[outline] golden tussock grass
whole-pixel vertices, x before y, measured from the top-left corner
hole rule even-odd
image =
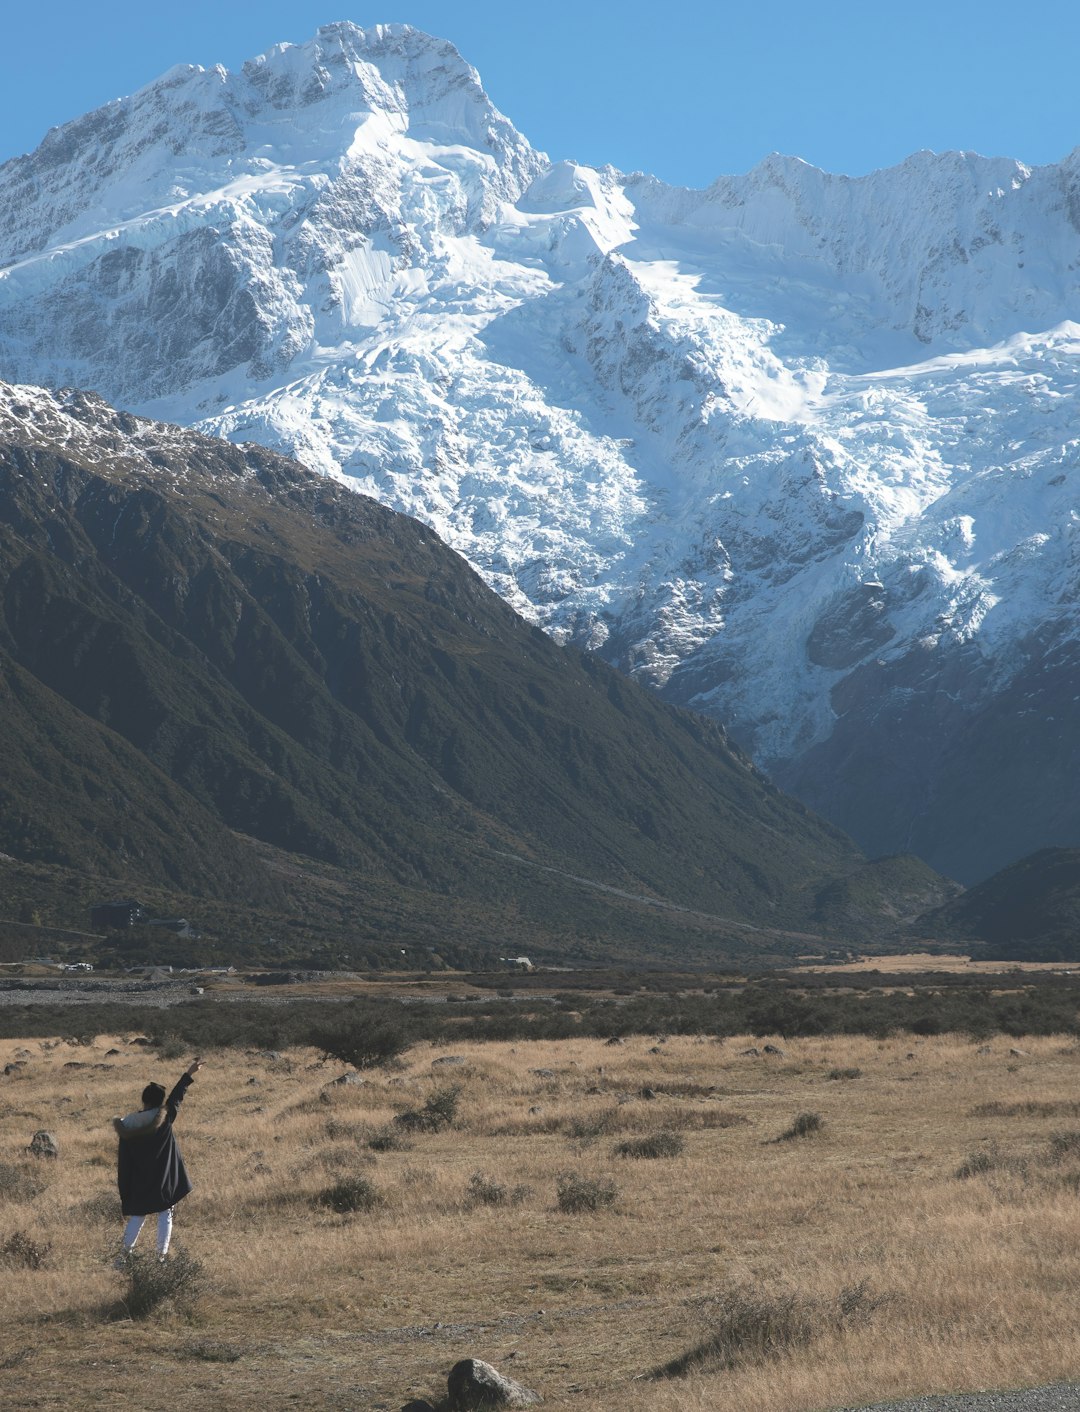
[[[124,1278],[110,1266],[120,1237],[110,1116],[131,1109],[149,1078],[170,1084],[185,1065],[106,1036],[89,1045],[0,1042],[0,1066],[23,1052],[26,1067],[0,1084],[0,1400],[9,1407],[397,1408],[411,1396],[436,1396],[457,1358],[480,1356],[543,1393],[546,1406],[633,1412],[807,1412],[934,1390],[1028,1385],[1080,1376],[1080,1337],[1073,1315],[1080,1270],[1080,1053],[1062,1038],[990,1042],[901,1038],[781,1041],[784,1058],[743,1055],[755,1040],[633,1039],[618,1047],[592,1040],[458,1046],[454,1065],[433,1064],[448,1051],[418,1046],[396,1072],[372,1072],[361,1085],[327,1086],[339,1071],[307,1050],[278,1061],[232,1050],[211,1055],[182,1108],[176,1132],[197,1189],[178,1208],[175,1242],[203,1264],[208,1288],[189,1313],[168,1308],[138,1324],[123,1317]],[[770,1353],[747,1342],[682,1377],[652,1378],[654,1370],[717,1337],[719,1311],[734,1289],[750,1324],[791,1303],[804,1322]],[[380,1198],[374,1208],[342,1215],[318,1201],[329,1186],[355,1176],[370,1182]],[[562,1174],[618,1190],[613,1206],[561,1211],[556,1186]],[[453,1126],[409,1132],[393,1119],[457,1087]],[[618,1155],[621,1142],[678,1134],[657,1159]],[[56,1134],[59,1159],[32,1159],[23,1151],[38,1127]],[[777,1142],[801,1112],[820,1116],[818,1130]],[[38,1269],[19,1256],[52,1245]],[[855,1290],[856,1318],[834,1317]],[[14,1232],[29,1244],[1,1253]]]

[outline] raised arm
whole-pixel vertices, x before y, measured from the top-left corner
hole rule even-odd
[[[182,1076],[166,1100],[166,1106],[169,1123],[176,1118],[178,1108],[188,1088],[193,1081],[196,1074],[203,1066],[202,1058],[195,1058]]]

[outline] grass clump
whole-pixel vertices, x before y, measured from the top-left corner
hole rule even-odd
[[[685,1149],[685,1139],[681,1134],[664,1131],[638,1138],[625,1140],[615,1146],[614,1155],[625,1158],[638,1159],[652,1159],[678,1157]]]
[[[315,1204],[327,1207],[342,1214],[360,1211],[371,1211],[383,1202],[382,1194],[365,1176],[354,1174],[341,1179],[318,1194]]]
[[[833,1081],[845,1081],[859,1079],[862,1075],[862,1070],[857,1067],[835,1067],[827,1073],[827,1079]]]
[[[27,1269],[40,1269],[45,1265],[52,1249],[51,1243],[36,1241],[25,1232],[16,1230],[0,1246],[0,1264]]]
[[[557,1206],[561,1212],[573,1214],[612,1208],[615,1203],[618,1192],[614,1181],[605,1178],[597,1179],[570,1172],[563,1172],[557,1176]]]
[[[781,1142],[806,1137],[818,1132],[822,1129],[824,1120],[821,1115],[815,1112],[802,1112],[797,1115],[789,1128],[779,1135],[774,1141]]]
[[[658,1378],[682,1377],[692,1373],[723,1371],[776,1358],[788,1351],[805,1346],[819,1338],[866,1321],[885,1300],[870,1294],[865,1282],[843,1289],[833,1301],[791,1292],[772,1294],[750,1287],[734,1285],[698,1303],[708,1329],[705,1337],[689,1350],[657,1368],[652,1375]]]
[[[400,1127],[396,1127],[391,1124],[383,1127],[370,1134],[366,1140],[368,1148],[376,1152],[407,1151],[411,1150],[413,1145],[408,1139]]]
[[[518,1185],[511,1188],[478,1171],[472,1174],[466,1187],[466,1200],[470,1205],[505,1206],[519,1205],[532,1191],[527,1185]]]
[[[124,1264],[127,1287],[122,1299],[130,1319],[141,1320],[151,1317],[168,1304],[181,1313],[191,1313],[205,1288],[205,1278],[202,1264],[182,1249],[163,1261],[156,1256],[131,1253],[125,1257]]]
[[[407,1110],[397,1115],[393,1120],[396,1125],[408,1131],[437,1132],[452,1125],[455,1120],[461,1089],[461,1085],[453,1085],[436,1091],[426,1101],[422,1108],[414,1110]]]
[[[1057,1163],[1080,1157],[1080,1132],[1072,1131],[1055,1133],[1051,1136],[1046,1160],[1051,1163]]]

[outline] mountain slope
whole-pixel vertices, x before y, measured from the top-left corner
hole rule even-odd
[[[302,46],[280,46],[232,73],[185,68],[49,134],[37,152],[0,166],[0,376],[92,388],[142,412],[275,447],[433,526],[516,609],[559,639],[595,651],[674,701],[714,715],[772,776],[878,853],[910,848],[954,876],[975,879],[1037,847],[1080,839],[1080,803],[1060,787],[1080,753],[1080,721],[1072,700],[1077,625],[1076,410],[1080,355],[1080,152],[1044,169],[965,153],[919,153],[892,170],[848,180],[779,156],[699,192],[670,188],[648,176],[547,161],[491,105],[476,74],[450,45],[406,27],[332,24]]]
[[[533,892],[540,879],[520,863],[541,864],[546,873],[759,925],[810,928],[821,889],[865,867],[849,839],[773,788],[710,722],[670,707],[594,658],[584,658],[521,621],[432,531],[256,446],[239,447],[115,412],[95,397],[0,386],[0,656],[10,685],[2,701],[12,754],[0,797],[0,852],[74,867],[108,864],[111,874],[269,905],[275,895],[260,848],[270,847],[394,887],[478,902]],[[881,921],[888,910],[889,883],[871,887]]]
[[[1045,849],[1010,866],[930,914],[924,921],[939,934],[959,940],[984,942],[988,957],[1017,960],[1080,960],[1080,848]]]

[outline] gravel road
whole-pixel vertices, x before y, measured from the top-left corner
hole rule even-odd
[[[1080,1412],[1080,1384],[1058,1384],[1046,1387],[1008,1392],[991,1392],[964,1394],[934,1395],[908,1400],[874,1404],[870,1407],[838,1409],[837,1412]]]

